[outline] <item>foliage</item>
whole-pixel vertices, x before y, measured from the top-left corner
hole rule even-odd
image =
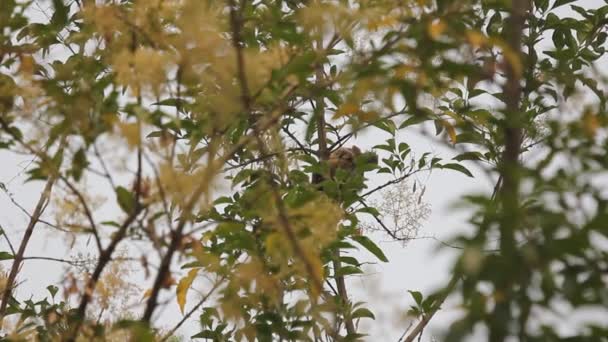
[[[428,212],[420,205],[425,185],[414,195],[403,186],[415,173],[458,172],[464,177],[488,177],[497,183],[493,194],[467,195],[464,206],[472,210],[473,233],[456,237],[453,242],[462,248],[450,281],[432,295],[410,290],[415,305],[409,312],[418,322],[402,339],[408,342],[419,336],[449,294],[456,297],[463,312],[446,334],[445,341],[463,341],[481,325],[489,340],[600,340],[608,335],[608,326],[591,323],[574,327],[574,337],[543,321],[543,315],[564,304],[573,314],[586,307],[606,307],[606,209],[608,205],[603,177],[608,163],[605,151],[607,123],[605,59],[608,6],[584,7],[572,0],[454,1],[204,1],[200,0],[0,1],[0,148],[34,158],[27,170],[28,181],[45,183],[17,250],[8,242],[0,257],[11,268],[5,277],[0,315],[4,319],[3,334],[8,340],[166,340],[196,314],[201,328],[191,339],[232,340],[364,340],[358,321],[376,319],[372,309],[348,296],[348,276],[365,273],[360,260],[347,252],[355,248],[369,251],[375,263],[390,261],[365,226],[385,232],[391,239],[408,241]],[[50,286],[48,299],[23,299],[14,291],[28,242],[48,206],[57,219],[49,225],[81,247],[87,240],[92,260],[71,261],[69,268],[85,269],[83,277],[66,272],[63,289]],[[128,273],[120,264],[135,261],[145,280],[137,313],[120,310],[101,316],[113,306],[101,297],[115,296],[130,285],[117,274]],[[330,171],[329,154],[367,132],[375,137],[373,149],[380,161],[365,153],[348,167]],[[414,153],[410,145],[416,131],[435,133],[434,142],[456,151],[449,161],[430,152]],[[183,318],[174,329],[162,332],[155,313],[166,298],[179,305]],[[380,186],[368,186],[367,177],[375,172],[384,179]],[[193,305],[192,290],[203,287],[204,295]],[[380,193],[395,204],[370,200]],[[393,216],[395,225],[385,225],[386,216]],[[59,291],[65,300],[54,302]]]

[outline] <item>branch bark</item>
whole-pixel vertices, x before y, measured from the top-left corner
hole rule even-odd
[[[459,273],[455,273],[446,287],[442,292],[435,305],[422,319],[416,326],[408,336],[398,342],[413,342],[416,337],[421,334],[424,329],[436,313],[441,307],[447,297],[454,289],[460,278]]]
[[[181,243],[183,235],[183,231],[192,216],[191,212],[200,197],[207,189],[210,183],[209,179],[214,175],[212,168],[214,164],[215,149],[211,143],[209,150],[209,165],[203,175],[203,181],[194,192],[184,207],[180,216],[177,227],[173,230],[171,240],[166,253],[162,260],[149,298],[148,299],[144,313],[141,320],[149,323],[153,313],[157,305],[158,297],[160,291],[166,279],[170,274],[170,267],[173,256]]]
[[[14,257],[14,261],[7,279],[5,289],[2,295],[2,299],[0,305],[0,327],[1,327],[8,303],[12,295],[13,287],[21,265],[23,260],[25,251],[36,225],[37,224],[49,201],[52,189],[57,177],[57,172],[55,172],[48,177],[47,181],[29,221],[28,225],[25,231],[18,250]]]
[[[530,8],[530,0],[512,0],[510,14],[505,32],[508,47],[513,55],[517,56],[518,60],[511,60],[507,59],[506,82],[503,88],[506,103],[504,126],[503,130],[505,145],[499,170],[502,181],[498,196],[502,209],[501,221],[499,227],[501,256],[506,260],[505,264],[517,264],[517,247],[515,239],[515,232],[520,226],[519,200],[520,172],[519,158],[521,153],[521,147],[524,121],[520,106],[522,91],[521,81],[523,68],[522,39],[525,27],[526,15]],[[490,316],[489,333],[489,341],[504,341],[509,334],[507,322],[503,320],[512,316],[510,304],[510,298],[512,294],[512,277],[500,277],[496,282],[497,302]],[[505,269],[505,273],[511,273],[509,269]]]
[[[318,155],[321,162],[326,162],[329,158],[329,151],[327,145],[325,111],[325,104],[323,96],[318,95],[315,100],[315,111],[314,115],[316,119],[318,143],[319,148]],[[349,307],[349,302],[348,293],[344,276],[340,274],[341,267],[340,256],[340,250],[336,249],[333,256],[333,261],[334,275],[341,306],[343,310]],[[356,329],[350,314],[346,313],[344,316],[345,327],[348,335],[354,336]],[[316,66],[315,80],[318,87],[324,80],[323,68],[322,64]],[[313,177],[313,183],[319,183],[323,181],[322,177]],[[320,37],[317,42],[317,49],[322,50],[322,40]]]
[[[81,326],[86,318],[86,309],[92,298],[97,283],[103,271],[107,265],[112,260],[112,256],[118,245],[125,237],[129,227],[136,219],[138,215],[142,212],[144,208],[141,203],[142,175],[142,146],[140,140],[137,152],[137,168],[135,184],[135,193],[133,210],[116,232],[107,248],[100,251],[98,262],[92,275],[87,281],[81,301],[76,311],[75,320],[74,324],[69,333],[67,340],[71,342],[75,341]],[[87,214],[94,230],[98,242],[98,246],[102,247],[94,225],[94,221],[91,213],[87,210]],[[138,119],[138,127],[141,131],[141,123]],[[83,199],[81,203],[87,207]]]
[[[112,255],[121,241],[125,237],[127,229],[133,222],[142,209],[142,208],[136,205],[136,208],[123,223],[115,234],[112,240],[106,249],[100,254],[98,262],[92,276],[88,279],[83,296],[76,312],[76,316],[77,320],[72,329],[67,341],[74,341],[82,323],[85,319],[86,309],[91,299],[98,281],[105,267],[112,259]]]

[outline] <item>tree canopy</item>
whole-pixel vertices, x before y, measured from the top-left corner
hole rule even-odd
[[[425,184],[412,178],[417,174],[450,172],[494,184],[492,192],[468,194],[459,203],[470,212],[466,233],[458,229],[448,243],[459,251],[447,283],[438,283],[433,294],[410,289],[412,304],[399,341],[419,341],[426,327],[449,296],[460,313],[441,336],[423,336],[426,340],[462,341],[473,336],[490,341],[606,341],[608,325],[592,318],[571,322],[568,330],[546,317],[560,311],[566,318],[596,309],[606,315],[608,289],[607,79],[608,5],[599,1],[547,0],[285,1],[127,0],[1,0],[0,5],[0,148],[9,156],[28,156],[24,181],[38,184],[39,200],[26,210],[12,197],[10,184],[0,183],[3,192],[28,216],[24,227],[2,224],[0,321],[2,338],[8,341],[155,341],[199,339],[218,341],[355,341],[370,338],[359,322],[375,320],[375,308],[349,293],[352,276],[367,274],[364,262],[412,262],[388,259],[377,236],[404,243],[414,238],[429,213],[423,197]],[[28,267],[28,244],[43,225],[62,238],[69,250],[87,251],[78,257],[46,258],[66,264],[60,283],[40,284],[38,294],[20,293],[20,271]],[[421,134],[454,154],[448,157],[410,147]],[[177,303],[182,314],[168,327],[160,307]],[[180,328],[187,321],[198,322],[198,331],[184,335]],[[364,260],[352,250],[366,250],[372,258]],[[125,306],[122,299],[136,297],[135,305]]]

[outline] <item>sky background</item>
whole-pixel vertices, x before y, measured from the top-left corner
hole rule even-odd
[[[447,170],[437,170],[430,173],[421,173],[414,177],[427,188],[423,200],[431,206],[431,214],[423,223],[418,235],[423,238],[413,240],[405,245],[399,242],[391,242],[387,234],[375,233],[370,235],[383,249],[389,260],[388,264],[379,262],[369,253],[362,251],[357,254],[370,263],[365,275],[348,278],[351,300],[369,302],[368,306],[376,315],[376,321],[363,320],[361,326],[364,331],[370,334],[369,341],[397,341],[411,322],[403,315],[413,302],[407,290],[419,291],[426,295],[448,283],[455,257],[460,252],[456,249],[444,246],[438,241],[450,241],[451,237],[471,231],[466,219],[470,213],[453,207],[464,195],[473,192],[491,193],[494,184],[478,169],[468,163],[476,178],[470,178],[458,172]],[[0,153],[0,182],[4,184],[16,202],[31,212],[37,201],[44,183],[38,181],[26,183],[24,171],[31,165],[31,157],[2,151]],[[45,287],[50,284],[61,286],[65,268],[65,264],[43,260],[26,260],[18,277],[20,283],[16,295],[23,300],[31,294],[35,300],[47,295]],[[60,234],[42,224],[38,224],[26,252],[26,256],[39,256],[63,258],[78,257],[80,253],[95,251],[94,243],[78,245],[71,249],[64,234]],[[0,193],[0,224],[16,248],[27,225],[28,217],[14,204],[6,193]],[[428,151],[447,160],[457,153],[436,140],[441,138],[432,137],[415,130],[409,130],[399,134],[398,140],[409,143],[416,156]],[[449,299],[433,319],[424,334],[423,341],[430,341],[433,335],[440,340],[441,334],[458,315],[458,308],[455,299]],[[163,309],[157,311],[156,320],[169,329],[182,317],[176,302],[172,301]],[[373,133],[364,132],[351,142],[367,150],[384,138],[379,137],[376,129]],[[186,337],[198,332],[196,318],[189,321],[179,332]],[[371,175],[370,188],[390,180],[390,175]],[[578,6],[589,7],[598,7],[603,1],[577,1]],[[99,180],[90,179],[92,192],[103,187]],[[6,240],[0,239],[0,251],[9,251]],[[194,303],[198,294],[192,290],[188,304]],[[11,260],[0,262],[4,270],[10,269]],[[148,279],[141,284],[142,290],[149,288],[152,280]],[[34,17],[44,20],[44,14],[32,13]],[[47,213],[43,217],[53,223],[53,217]],[[128,248],[132,245],[126,242],[121,248]],[[174,287],[170,293],[165,290],[164,295],[173,295]],[[132,298],[131,304],[139,302],[137,298]],[[412,181],[406,183],[411,190]],[[141,313],[140,308],[135,313]]]

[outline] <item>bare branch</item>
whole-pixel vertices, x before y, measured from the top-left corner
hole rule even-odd
[[[6,232],[2,226],[0,224],[0,229],[2,229],[2,234],[4,237],[13,255],[17,254],[16,253],[12,243],[11,242],[9,238],[6,233]]]
[[[85,215],[91,226],[91,231],[94,237],[99,251],[101,252],[103,249],[98,231],[93,216],[92,211],[91,211],[83,194],[64,176],[60,175],[59,177],[62,181],[78,199],[83,208]]]
[[[103,175],[108,181],[114,190],[116,188],[115,181],[114,183],[113,179],[105,162],[95,143],[92,143],[93,147],[94,153],[99,161],[101,166],[103,170]]]

